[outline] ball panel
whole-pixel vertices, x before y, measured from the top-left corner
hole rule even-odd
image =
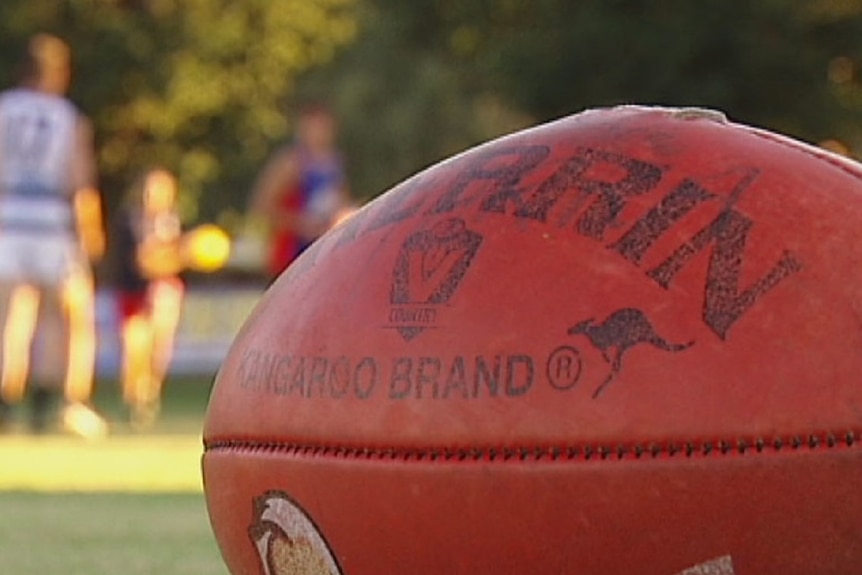
[[[585,114],[493,143],[434,168],[398,188],[319,241],[276,285],[223,367],[206,427],[210,437],[286,437],[298,442],[428,446],[612,442],[642,439],[686,441],[720,437],[858,430],[862,388],[855,383],[862,356],[853,352],[862,342],[856,312],[860,298],[859,244],[853,222],[862,216],[858,174],[813,158],[806,149],[770,141],[742,127],[703,120],[680,120],[665,112],[628,110]],[[668,417],[668,407],[685,405]]]
[[[480,146],[414,177],[366,207],[315,243],[273,286],[240,333],[217,378],[204,430],[206,491],[214,528],[232,572],[274,574],[280,566],[306,564],[308,572],[381,573],[652,573],[656,575],[848,573],[862,562],[862,501],[852,480],[862,472],[861,302],[862,188],[858,166],[777,136],[690,112],[625,108],[582,114]]]
[[[233,574],[260,574],[261,551],[253,545],[247,531],[256,521],[252,501],[275,487],[283,487],[309,512],[344,573],[355,575],[383,573],[637,573],[641,575],[672,575],[715,558],[731,555],[735,574],[846,575],[848,566],[862,555],[862,543],[858,536],[858,517],[862,511],[854,484],[845,479],[858,471],[860,451],[804,448],[800,451],[674,459],[606,461],[440,462],[389,459],[383,460],[272,452],[245,453],[231,450],[209,452],[205,457],[208,503],[218,539]]]

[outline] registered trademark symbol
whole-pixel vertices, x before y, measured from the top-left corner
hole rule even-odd
[[[550,385],[555,389],[563,391],[571,389],[578,381],[581,373],[582,365],[580,353],[575,347],[564,345],[555,349],[549,356],[546,366],[546,374]]]

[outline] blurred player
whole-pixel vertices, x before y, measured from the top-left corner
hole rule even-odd
[[[336,218],[348,204],[348,194],[345,177],[340,157],[336,149],[337,125],[332,113],[321,105],[305,108],[299,115],[295,143],[274,153],[262,170],[252,194],[252,211],[267,223],[271,237],[268,271],[275,278],[294,259],[316,239],[332,226]]]
[[[64,388],[67,403],[63,420],[92,435],[104,434],[105,422],[86,405],[91,393],[95,343],[92,308],[92,280],[85,253],[97,258],[104,249],[99,195],[95,187],[95,168],[91,125],[64,96],[70,80],[70,52],[67,45],[53,36],[37,35],[30,42],[24,59],[20,86],[0,94],[0,323],[3,327],[0,395],[4,406],[21,401],[29,371],[31,346],[37,323],[40,328],[41,359],[33,365],[33,429],[40,432],[47,424],[51,392]]]
[[[115,236],[117,245],[120,314],[122,319],[122,335],[123,353],[121,378],[124,399],[129,407],[132,425],[141,428],[151,425],[159,414],[161,391],[173,350],[174,337],[179,319],[184,287],[179,275],[184,266],[181,222],[176,206],[177,184],[173,174],[161,169],[155,169],[146,173],[137,185],[132,188],[120,215]]]

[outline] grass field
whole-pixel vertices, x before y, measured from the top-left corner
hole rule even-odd
[[[58,573],[69,575],[227,575],[209,527],[201,488],[199,461],[201,451],[200,428],[208,393],[208,379],[172,382],[166,390],[163,417],[150,433],[134,433],[127,424],[113,384],[102,384],[95,399],[96,407],[112,421],[110,437],[90,442],[57,434],[34,437],[15,432],[0,436],[0,574],[23,575]]]
[[[74,575],[227,575],[210,531],[202,496],[198,494],[89,493],[57,493],[1,492],[0,497],[0,573],[12,575],[31,575],[52,573]]]

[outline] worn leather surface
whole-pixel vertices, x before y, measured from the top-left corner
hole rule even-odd
[[[320,240],[277,280],[240,333],[214,387],[204,432],[204,475],[212,525],[233,574],[294,572],[393,573],[489,573],[822,575],[853,573],[862,563],[862,383],[862,317],[860,307],[862,187],[858,165],[778,136],[733,124],[697,111],[621,108],[584,113],[492,142],[433,167],[396,187]]]

